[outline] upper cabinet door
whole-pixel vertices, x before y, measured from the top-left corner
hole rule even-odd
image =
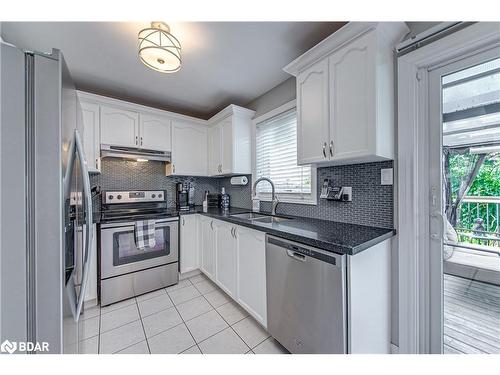
[[[144,149],[163,151],[171,151],[171,120],[167,118],[163,118],[158,116],[154,116],[147,114],[140,114],[140,147]]]
[[[109,106],[101,106],[101,143],[118,146],[133,147],[139,147],[139,115],[137,112],[125,110]]]
[[[375,51],[376,39],[375,32],[370,32],[340,49],[331,55],[329,59],[330,89],[330,136],[328,148],[332,147],[333,160],[351,159],[368,155],[375,153],[376,127],[376,97],[375,88],[376,72]]]
[[[201,125],[179,120],[172,120],[172,157],[171,174],[181,175],[206,176],[208,168],[207,157],[207,128]]]
[[[100,170],[100,132],[99,109],[99,105],[94,103],[86,102],[81,102],[83,126],[83,144],[85,155],[89,170],[95,172]]]
[[[329,108],[328,97],[329,93],[328,82],[328,60],[322,60],[300,73],[297,78],[297,100],[298,122],[297,136],[298,146],[298,164],[301,165],[324,161],[329,159],[328,149],[327,151],[329,135]]]
[[[221,154],[222,152],[221,170],[222,174],[229,174],[234,172],[233,166],[233,162],[234,158],[239,156],[233,154],[234,145],[233,130],[233,121],[232,117],[224,120],[221,124],[222,135]]]
[[[222,154],[222,147],[221,142],[222,140],[221,127],[219,124],[208,129],[208,161],[209,175],[212,176],[221,174]]]

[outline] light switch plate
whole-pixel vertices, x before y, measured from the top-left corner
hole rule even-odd
[[[393,168],[387,168],[385,169],[381,169],[381,185],[393,185]]]

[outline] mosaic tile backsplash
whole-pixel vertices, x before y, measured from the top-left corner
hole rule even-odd
[[[380,169],[393,167],[393,161],[318,168],[317,175],[318,205],[309,205],[286,203],[279,203],[277,210],[277,214],[316,218],[371,226],[393,228],[393,185],[380,185]],[[108,158],[101,161],[102,174],[92,176],[92,186],[100,184],[103,191],[112,190],[132,190],[136,189],[159,190],[166,190],[168,206],[175,207],[175,185],[179,182],[192,182],[195,188],[195,205],[201,205],[203,200],[205,191],[220,192],[223,186],[230,196],[231,206],[251,209],[251,196],[252,182],[251,175],[247,175],[249,182],[246,186],[234,186],[230,184],[230,177],[220,178],[176,176],[165,176],[165,163],[152,161],[145,163]],[[335,186],[351,186],[353,190],[353,202],[338,202],[319,199],[319,193],[322,183],[325,178],[332,180]],[[261,211],[270,211],[270,202],[261,202]],[[96,198],[95,205],[100,206],[99,198]]]
[[[380,170],[384,168],[393,168],[393,161],[371,163],[317,168],[317,191],[318,201],[317,205],[311,205],[284,203],[280,203],[277,208],[277,214],[317,218],[327,220],[379,227],[393,228],[393,185],[380,185]],[[352,186],[352,202],[341,202],[319,199],[321,187],[324,179],[330,179],[335,186]],[[261,210],[269,212],[271,208],[270,202],[261,202]]]

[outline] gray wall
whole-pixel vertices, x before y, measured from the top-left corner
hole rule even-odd
[[[249,103],[245,107],[256,111],[255,118],[270,111],[296,98],[296,81],[293,76]]]

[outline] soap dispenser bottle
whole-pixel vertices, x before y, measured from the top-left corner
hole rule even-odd
[[[222,187],[221,194],[221,207],[224,209],[229,209],[230,205],[230,196],[226,193],[225,188],[226,187]]]

